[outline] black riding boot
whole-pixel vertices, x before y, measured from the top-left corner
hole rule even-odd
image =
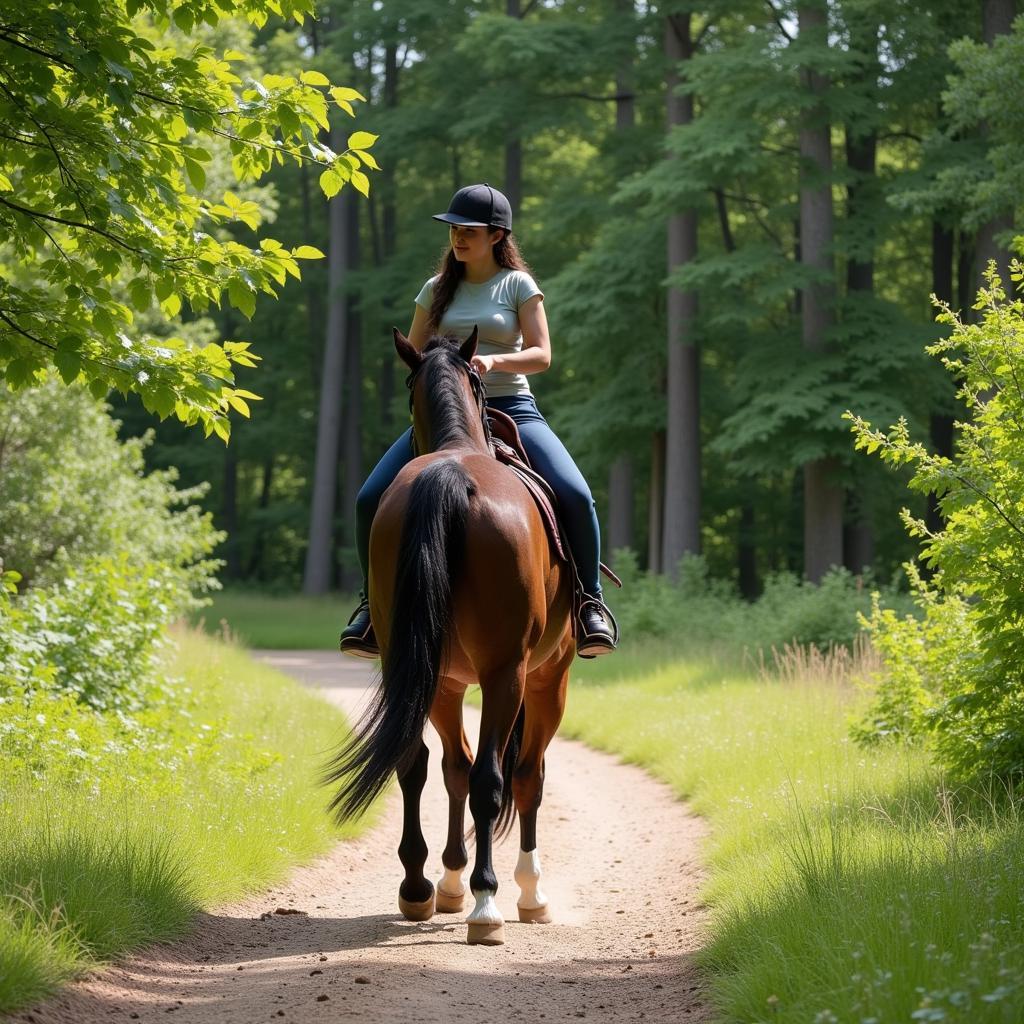
[[[585,593],[578,612],[577,627],[577,655],[583,658],[592,658],[615,650],[618,642],[618,626],[613,614],[599,597]]]
[[[360,602],[339,638],[339,648],[341,652],[363,658],[376,659],[380,654],[371,619],[367,596],[361,593]]]

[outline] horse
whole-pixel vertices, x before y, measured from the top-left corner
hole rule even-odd
[[[466,341],[435,335],[420,352],[395,328],[394,346],[407,366],[416,456],[400,473],[381,499],[371,530],[369,595],[371,618],[381,651],[381,680],[354,734],[330,762],[325,781],[341,785],[330,805],[340,822],[363,812],[396,773],[404,802],[404,823],[398,853],[404,872],[397,903],[404,918],[422,922],[437,913],[459,913],[464,909],[467,851],[463,826],[467,796],[474,824],[475,861],[469,882],[475,904],[467,919],[469,944],[499,945],[505,941],[504,921],[494,899],[499,885],[492,866],[492,843],[509,832],[518,813],[521,847],[514,877],[521,890],[516,904],[521,923],[550,923],[549,902],[540,887],[541,868],[537,845],[537,818],[542,799],[545,752],[562,719],[575,647],[570,618],[572,591],[569,567],[552,554],[541,516],[525,486],[490,450],[482,380],[470,364],[477,347],[477,328]],[[422,735],[428,718],[441,738],[443,778],[449,799],[447,842],[441,859],[445,870],[436,887],[423,874],[428,851],[421,829],[419,803],[427,776],[428,750]],[[467,688],[477,683],[482,691],[482,720],[475,759],[464,730],[462,704]]]

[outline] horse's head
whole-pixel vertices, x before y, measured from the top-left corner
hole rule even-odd
[[[468,339],[463,341],[453,336],[433,336],[422,350],[417,350],[397,328],[393,328],[396,351],[411,371],[406,382],[410,392],[410,405],[413,415],[416,449],[421,454],[455,444],[469,444],[486,448],[489,442],[484,407],[483,381],[470,364],[478,345],[478,330],[475,326]]]

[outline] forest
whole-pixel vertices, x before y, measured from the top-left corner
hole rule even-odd
[[[1024,296],[1024,18],[1013,0],[708,0],[432,0],[0,0],[0,1013],[31,1010],[33,1020],[108,1020],[111,991],[80,980],[134,950],[143,966],[116,996],[141,1019],[220,1005],[257,1020],[269,995],[296,1020],[343,991],[378,1008],[423,978],[466,1011],[570,971],[553,1016],[597,1009],[676,1022],[681,1007],[725,1021],[1017,1023],[1024,1007],[1024,816]],[[540,835],[572,850],[551,874],[578,887],[552,928],[509,928],[509,956],[451,971],[452,925],[397,918],[377,851],[398,838],[395,788],[339,829],[323,785],[327,751],[346,744],[375,667],[338,654],[338,634],[360,585],[353,514],[362,482],[410,421],[410,399],[391,329],[409,330],[416,295],[449,251],[448,231],[434,219],[460,187],[487,182],[510,199],[514,236],[543,294],[554,356],[530,381],[541,410],[587,476],[600,518],[603,554],[625,584],[608,596],[622,630],[618,651],[573,666],[556,750]],[[618,821],[632,818],[646,873],[589,906],[629,854]],[[152,943],[185,941],[165,979],[183,999],[154,998]],[[563,962],[589,929],[608,945]],[[253,965],[266,985],[230,985]],[[663,914],[649,913],[651,892],[668,888]],[[516,980],[536,952],[539,974]]]
[[[1019,181],[1019,112],[1005,97],[1021,93],[1020,33],[1011,33],[1011,2],[906,4],[851,0],[824,7],[735,2],[669,10],[631,2],[494,4],[438,3],[322,3],[312,26],[287,28],[270,20],[249,43],[266,71],[285,73],[305,63],[360,89],[359,122],[380,136],[368,202],[351,190],[326,201],[305,165],[275,168],[258,187],[276,237],[320,248],[329,258],[304,264],[303,282],[276,302],[259,295],[250,321],[231,307],[166,330],[250,342],[262,363],[239,379],[262,398],[250,420],[235,419],[229,446],[212,446],[172,420],[159,425],[149,459],[213,484],[207,503],[227,535],[224,578],[315,592],[356,586],[351,519],[356,490],[407,421],[406,399],[389,329],[409,327],[415,295],[447,243],[443,228],[430,219],[461,185],[485,180],[504,190],[514,207],[516,236],[546,296],[554,365],[532,381],[540,406],[585,471],[598,501],[605,554],[631,547],[645,568],[672,575],[684,553],[701,553],[711,571],[753,598],[767,575],[784,569],[818,581],[831,564],[889,579],[913,550],[898,521],[906,480],[854,452],[844,410],[885,425],[903,415],[935,452],[950,455],[958,409],[953,384],[923,347],[943,335],[933,298],[969,313],[989,259],[995,259],[1005,281]],[[151,417],[135,401],[114,407],[128,434],[144,430]],[[310,499],[318,476],[329,506],[312,537]],[[332,424],[325,440],[316,433],[325,416]]]

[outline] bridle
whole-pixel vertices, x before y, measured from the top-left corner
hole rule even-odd
[[[470,363],[459,357],[459,365],[468,375],[488,448],[492,447],[492,439],[489,421],[486,411],[486,396],[485,387],[482,376],[474,369]],[[428,356],[423,359],[417,367],[408,374],[405,383],[409,393],[409,410],[413,413],[414,395],[414,387],[417,378],[427,361]],[[414,430],[411,438],[414,456],[419,454]]]

